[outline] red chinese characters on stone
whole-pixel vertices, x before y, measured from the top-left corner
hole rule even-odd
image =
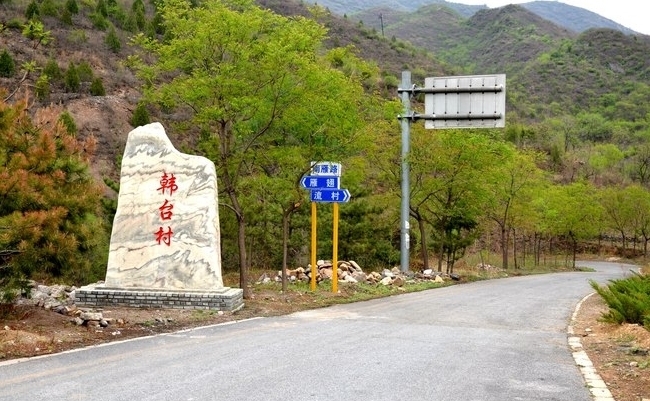
[[[164,243],[165,245],[170,246],[171,244],[171,238],[173,233],[172,228],[168,226],[166,231],[164,231],[163,227],[160,227],[158,231],[155,233],[156,237],[156,240],[158,244]]]
[[[177,190],[178,190],[178,186],[176,184],[176,179],[173,173],[169,175],[165,172],[164,172],[162,177],[160,181],[160,186],[158,189],[164,195],[167,190],[170,196]]]
[[[161,219],[164,220],[171,220],[171,218],[173,214],[172,210],[174,205],[170,203],[166,198],[163,204],[163,205],[159,207],[160,215]]]
[[[164,171],[160,181],[160,187],[156,190],[161,191],[162,195],[168,194],[170,198],[174,192],[178,190],[178,186],[176,183],[176,178],[173,173],[169,175]],[[170,226],[167,226],[166,232],[162,226],[154,234],[158,244],[164,244],[170,247],[173,232]],[[158,209],[161,220],[166,221],[171,220],[173,213],[172,211],[174,206],[168,199],[165,199],[163,204]]]

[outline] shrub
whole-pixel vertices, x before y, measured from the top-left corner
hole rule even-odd
[[[31,19],[39,17],[40,13],[39,7],[36,1],[32,0],[27,7],[25,11],[25,15],[26,19],[31,20]]]
[[[40,11],[43,16],[46,16],[57,17],[59,13],[59,9],[57,4],[55,4],[54,0],[43,0],[41,3],[40,7]]]
[[[72,117],[70,113],[66,110],[60,115],[59,120],[64,126],[66,130],[70,135],[75,136],[77,133],[77,127],[73,117]]]
[[[50,58],[43,69],[43,73],[47,75],[51,81],[58,81],[62,79],[63,75],[60,68],[58,64],[54,58]]]
[[[76,0],[66,0],[65,7],[66,10],[70,12],[70,14],[74,14],[75,15],[79,13],[79,8],[77,3]]]
[[[101,78],[97,77],[98,78],[94,78],[92,82],[90,87],[90,91],[91,95],[96,96],[105,96],[106,93]]]
[[[0,77],[12,77],[15,73],[15,63],[11,55],[5,50],[0,54]]]
[[[645,275],[635,274],[627,279],[612,280],[608,286],[602,287],[592,281],[591,285],[604,300],[609,308],[608,312],[603,316],[606,321],[618,323],[629,323],[643,325],[650,330],[650,275]]]
[[[42,73],[38,78],[35,83],[35,95],[39,100],[44,101],[48,99],[50,92],[50,81],[49,77],[46,73]]]
[[[79,76],[80,81],[83,82],[90,82],[92,81],[94,76],[92,68],[88,62],[84,60],[84,61],[80,62],[78,66],[77,67],[77,72]]]
[[[70,62],[69,66],[66,72],[65,79],[65,88],[67,92],[77,92],[80,88],[81,83],[79,75],[76,67],[74,63]]]
[[[110,50],[114,53],[118,53],[121,48],[121,43],[119,38],[114,28],[112,26],[111,28],[107,35],[105,39],[105,42]]]
[[[136,127],[146,125],[150,123],[150,117],[145,105],[143,102],[139,102],[135,109],[132,117],[130,122],[133,127]]]

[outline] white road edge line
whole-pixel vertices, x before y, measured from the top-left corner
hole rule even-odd
[[[597,293],[594,292],[584,297],[576,306],[571,319],[571,323],[568,327],[567,331],[568,335],[568,343],[572,351],[573,356],[576,363],[579,367],[586,383],[593,397],[594,401],[615,401],[613,396],[600,376],[597,372],[593,364],[584,350],[579,337],[575,334],[573,326],[582,305],[587,299]]]
[[[240,323],[259,319],[263,319],[263,317],[254,317],[246,319],[237,320],[203,326],[194,327],[173,332],[157,334],[139,337],[135,337],[123,340],[113,341],[64,351],[56,353],[47,354],[36,356],[16,359],[0,362],[0,367],[11,365],[33,360],[53,357],[57,355],[80,352],[93,348],[105,347],[117,344],[143,340],[146,339],[161,336],[170,336],[172,337],[177,336],[182,333],[187,333],[203,329]]]

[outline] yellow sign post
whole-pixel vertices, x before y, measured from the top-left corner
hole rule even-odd
[[[338,233],[339,203],[344,203],[350,201],[350,192],[346,189],[340,189],[340,183],[341,167],[340,163],[326,162],[312,162],[311,175],[303,176],[300,182],[301,186],[306,189],[310,189],[311,207],[311,264],[311,272],[310,289],[315,292],[316,286],[316,277],[318,270],[316,264],[317,254],[317,203],[321,202],[328,203],[333,203],[333,229],[332,292],[338,293]]]
[[[316,280],[317,268],[316,263],[317,243],[317,209],[316,202],[311,202],[311,260],[311,274],[310,287],[311,291],[315,291],[316,287]]]

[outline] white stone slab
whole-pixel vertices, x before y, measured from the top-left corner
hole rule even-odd
[[[122,161],[119,197],[112,232],[105,286],[109,288],[156,288],[168,290],[184,289],[191,290],[210,290],[222,288],[217,179],[214,163],[203,157],[184,154],[174,148],[160,123],[154,123],[134,129],[129,133]],[[166,235],[170,229],[172,235]]]

